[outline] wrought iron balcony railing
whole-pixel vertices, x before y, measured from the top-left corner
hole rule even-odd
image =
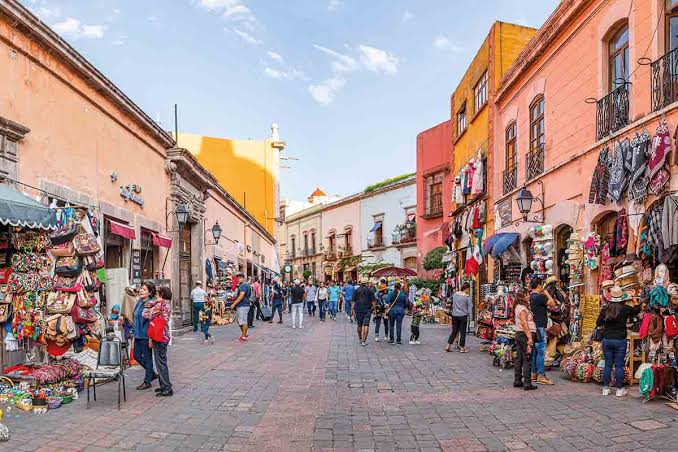
[[[337,258],[337,254],[336,250],[332,249],[331,249],[324,252],[324,259],[328,261],[336,260]]]
[[[379,248],[384,246],[383,238],[369,238],[367,242],[368,248],[369,249],[375,248]]]
[[[503,172],[503,193],[506,194],[516,189],[517,187],[517,165],[513,164],[510,168],[505,169]]]
[[[609,94],[597,101],[596,134],[596,139],[600,140],[624,127],[629,124],[629,98],[627,85],[623,84],[609,93]]]
[[[544,171],[544,145],[543,143],[537,147],[529,152],[526,156],[526,180],[529,181],[541,175]]]
[[[669,105],[674,102],[678,101],[678,48],[667,53],[655,61],[651,63],[651,93],[652,111],[657,111]]]

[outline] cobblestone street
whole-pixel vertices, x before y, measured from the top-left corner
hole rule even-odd
[[[528,393],[512,388],[512,371],[501,371],[492,366],[488,354],[478,352],[478,343],[472,340],[469,355],[442,352],[448,327],[423,325],[421,346],[392,346],[382,342],[359,347],[352,325],[343,318],[336,323],[305,319],[303,330],[292,330],[287,316],[283,325],[260,324],[252,333],[250,343],[238,344],[236,326],[213,328],[217,344],[207,347],[192,333],[179,337],[171,351],[171,370],[176,396],[164,399],[154,397],[153,391],[135,391],[141,375],[137,367],[128,373],[128,400],[119,412],[115,407],[116,389],[113,383],[100,388],[98,401],[87,411],[84,398],[44,417],[11,410],[4,418],[12,433],[12,440],[0,446],[4,450],[74,451],[133,450],[183,451],[206,450],[298,451],[321,450],[423,450],[621,450],[625,449],[674,450],[678,432],[678,412],[657,401],[643,404],[635,388],[623,400],[600,397],[598,385],[570,383],[552,373],[557,385]]]

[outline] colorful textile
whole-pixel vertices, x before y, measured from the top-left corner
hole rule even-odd
[[[598,161],[593,173],[592,178],[589,195],[589,203],[604,205],[607,200],[609,177],[609,169],[608,156],[609,152],[608,148],[603,148],[599,154]]]
[[[146,303],[142,314],[145,319],[151,320],[156,317],[161,316],[164,318],[165,322],[163,333],[164,342],[170,342],[170,320],[171,310],[169,304],[166,300],[152,299]]]
[[[658,127],[655,135],[652,141],[648,163],[647,175],[650,180],[662,169],[671,150],[671,142],[668,128],[665,122],[661,122]]]
[[[647,195],[647,189],[649,180],[646,175],[646,171],[648,164],[650,137],[647,131],[643,131],[642,135],[637,133],[631,142],[631,150],[630,159],[626,159],[626,169],[630,172],[629,189],[629,199],[633,201],[642,202]]]
[[[629,175],[626,169],[626,162],[630,155],[630,141],[626,138],[623,142],[618,143],[611,158],[610,170],[608,188],[608,199],[613,202],[618,203],[621,199],[627,187],[629,179]]]

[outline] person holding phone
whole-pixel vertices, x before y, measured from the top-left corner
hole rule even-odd
[[[514,387],[518,388],[522,388],[527,391],[537,389],[536,385],[532,384],[531,373],[532,351],[534,344],[534,340],[537,330],[532,313],[529,309],[526,291],[522,288],[517,288],[515,295],[515,329],[516,333],[515,337],[517,357],[514,366]]]

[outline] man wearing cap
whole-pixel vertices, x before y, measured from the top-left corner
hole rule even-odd
[[[357,323],[357,334],[362,346],[366,346],[369,332],[370,315],[376,311],[376,298],[374,293],[368,286],[369,281],[366,277],[360,281],[360,286],[355,290],[354,299],[352,306],[352,315],[355,319]]]
[[[252,295],[252,288],[246,283],[244,273],[238,273],[238,296],[231,306],[231,309],[236,309],[237,316],[237,321],[242,333],[239,339],[242,342],[248,340],[248,315],[250,307],[250,298]]]
[[[195,283],[195,287],[190,294],[190,298],[192,302],[193,310],[193,332],[198,332],[199,316],[199,312],[203,309],[207,293],[202,287],[202,281],[198,280]]]

